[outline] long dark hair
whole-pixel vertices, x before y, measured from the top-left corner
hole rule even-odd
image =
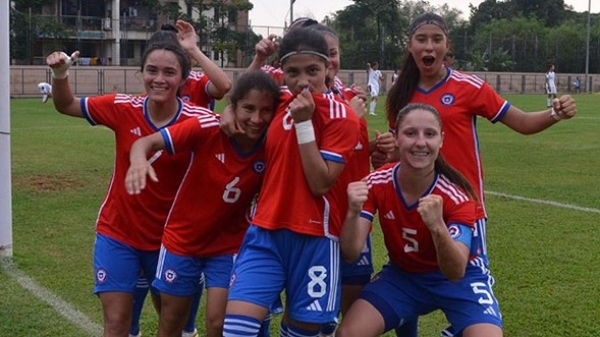
[[[386,115],[390,125],[394,125],[399,111],[408,104],[412,95],[418,84],[420,73],[416,63],[412,55],[408,49],[405,49],[402,64],[400,71],[401,78],[397,79],[393,84],[388,92],[386,103]],[[417,29],[426,24],[433,24],[441,28],[447,36],[447,25],[441,16],[433,13],[425,13],[415,18],[409,29],[408,39],[410,40]]]
[[[465,191],[476,201],[478,201],[478,197],[468,180],[457,170],[446,162],[442,154],[439,152],[434,164],[434,170],[445,176],[452,183],[460,187]],[[402,108],[397,114],[395,126],[397,131],[407,115],[416,110],[424,110],[433,114],[438,122],[441,130],[442,128],[442,121],[439,112],[431,105],[419,103],[411,103]]]

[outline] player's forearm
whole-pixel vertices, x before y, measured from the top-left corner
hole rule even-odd
[[[445,225],[440,225],[436,230],[430,230],[436,250],[436,255],[439,267],[443,274],[450,280],[456,282],[460,280],[464,276],[468,259],[469,252],[467,247],[462,243],[454,241],[450,235]]]
[[[69,81],[67,77],[63,79],[52,79],[52,97],[55,108],[58,111],[62,114],[68,115],[76,117],[83,117],[81,111],[79,104],[72,92],[70,86]]]
[[[364,247],[370,228],[370,226],[362,224],[361,223],[360,213],[350,210],[349,210],[342,228],[340,236],[340,246],[342,258],[348,263],[356,261]]]
[[[250,65],[248,66],[247,71],[260,70],[263,65],[263,64],[266,59],[266,58],[263,57],[257,54],[256,54],[253,59]]]
[[[317,197],[321,196],[327,193],[334,184],[341,171],[336,168],[336,163],[325,161],[322,156],[315,142],[314,141],[309,143],[299,145],[302,166],[305,178],[313,195]],[[343,166],[343,164],[337,164]]]
[[[131,148],[130,153],[130,164],[146,162],[148,156],[151,152],[165,149],[165,144],[161,134],[158,131],[157,133],[147,136],[141,138],[134,142]]]

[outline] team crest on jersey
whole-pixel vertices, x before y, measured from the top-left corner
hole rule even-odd
[[[177,274],[174,270],[170,269],[167,269],[164,274],[165,276],[165,280],[170,283],[172,283],[177,278]]]
[[[449,233],[451,237],[451,238],[455,239],[461,236],[461,230],[458,225],[450,225],[448,228]]]
[[[106,280],[107,273],[106,272],[103,268],[101,268],[97,270],[96,275],[96,279],[98,283],[104,283]]]
[[[455,101],[455,96],[449,93],[446,93],[441,97],[440,102],[444,105],[448,106],[452,105]]]
[[[182,98],[180,99],[182,99],[189,102],[190,100],[191,102],[191,97],[188,95],[184,95],[180,97]]]
[[[257,160],[257,161],[253,163],[253,168],[254,172],[258,174],[262,174],[264,171],[266,166],[264,161],[262,160]]]

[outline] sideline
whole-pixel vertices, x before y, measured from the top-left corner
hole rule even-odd
[[[53,293],[39,284],[22,272],[17,269],[12,260],[8,258],[0,259],[0,269],[4,270],[8,276],[15,280],[20,286],[27,290],[33,295],[49,305],[70,322],[91,336],[102,336],[102,326],[94,322],[90,318],[67,302],[63,300]]]
[[[511,199],[530,202],[535,203],[543,204],[569,209],[583,212],[600,214],[600,209],[584,207],[573,205],[552,201],[540,199],[536,199],[507,194],[499,192],[489,191],[485,190],[484,193],[488,195],[503,197]]]

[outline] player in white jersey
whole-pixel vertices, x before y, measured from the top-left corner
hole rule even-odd
[[[48,98],[52,96],[52,85],[46,82],[41,82],[39,83],[38,84],[38,88],[40,92],[43,96],[42,97],[42,103],[46,103],[48,99]]]
[[[375,110],[380,89],[380,84],[383,79],[383,75],[379,69],[378,70],[379,66],[378,62],[373,62],[373,64],[367,63],[367,67],[368,81],[367,90],[371,97],[371,101],[369,105],[369,115],[376,115]]]
[[[555,81],[555,66],[552,64],[550,64],[546,73],[546,81],[545,85],[547,97],[547,108],[553,107],[552,106],[552,102],[557,96],[557,91]]]

